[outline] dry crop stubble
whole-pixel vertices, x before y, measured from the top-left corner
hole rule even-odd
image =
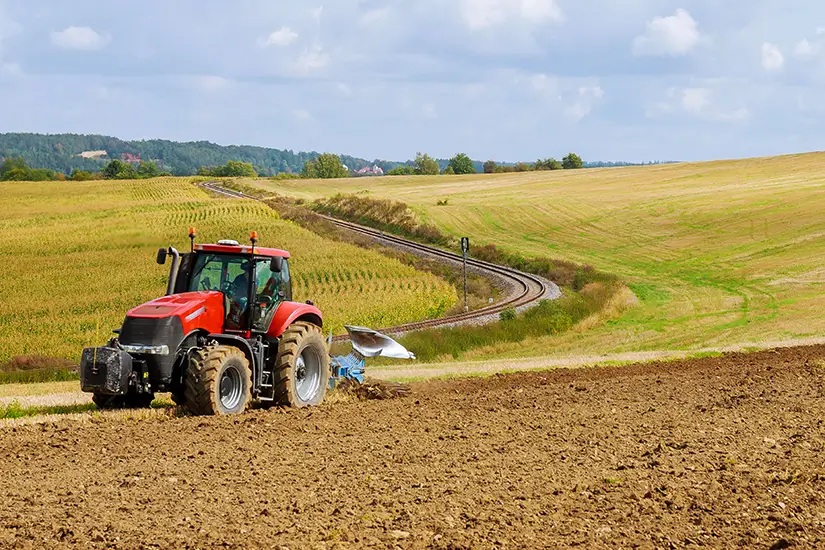
[[[825,171],[825,153],[814,153],[770,158],[619,168],[489,175],[371,178],[367,196],[406,202],[422,220],[454,236],[468,235],[475,243],[490,243],[525,256],[546,256],[594,265],[598,270],[616,274],[629,284],[639,301],[638,305],[588,331],[536,339],[528,345],[514,345],[497,351],[498,356],[560,355],[666,349],[684,349],[809,338],[825,332],[825,274],[820,263],[825,254]],[[365,192],[366,184],[358,179],[313,181],[254,181],[262,190],[308,199]]]

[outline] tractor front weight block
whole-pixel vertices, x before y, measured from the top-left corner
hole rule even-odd
[[[121,350],[111,347],[98,347],[96,348],[87,348],[83,350],[80,368],[81,385],[82,391],[108,395],[123,395],[127,393],[129,386],[129,380],[133,370],[132,356]]]

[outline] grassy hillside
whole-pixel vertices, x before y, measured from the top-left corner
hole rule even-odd
[[[82,347],[106,341],[112,329],[119,326],[127,309],[163,294],[169,266],[158,266],[153,259],[158,247],[172,245],[181,250],[188,249],[187,227],[197,227],[200,242],[228,238],[246,241],[250,230],[258,230],[262,245],[290,249],[296,300],[313,299],[326,314],[327,328],[340,334],[344,323],[383,326],[439,315],[458,299],[453,288],[444,281],[373,252],[330,241],[277,218],[277,214],[258,202],[212,199],[186,179],[167,179],[145,181],[66,183],[0,183],[0,260],[5,270],[0,282],[0,361],[23,354],[78,358]]]
[[[639,305],[616,321],[589,332],[539,340],[533,346],[497,350],[511,355],[559,352],[600,352],[701,347],[808,337],[825,334],[825,154],[817,153],[773,158],[575,171],[444,177],[405,177],[364,180],[257,182],[264,189],[311,199],[341,192],[405,201],[425,220],[454,235],[469,235],[474,242],[490,242],[527,255],[546,255],[590,264],[626,279],[640,300]]]

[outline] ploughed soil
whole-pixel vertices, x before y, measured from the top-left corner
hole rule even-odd
[[[387,400],[334,399],[312,411],[257,410],[232,418],[157,418],[138,421],[106,416],[91,423],[62,423],[0,428],[0,548],[88,548],[542,548],[689,548],[802,548],[825,547],[825,345],[710,358],[612,368],[555,371],[414,384],[409,396]]]

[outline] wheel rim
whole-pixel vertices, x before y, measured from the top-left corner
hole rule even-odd
[[[237,407],[241,400],[243,389],[242,379],[239,371],[234,366],[229,366],[224,371],[221,377],[220,384],[220,397],[221,405],[226,409],[231,410]]]
[[[311,347],[307,347],[301,353],[296,361],[296,389],[298,396],[302,401],[307,402],[312,400],[316,396],[320,386],[321,372],[321,361],[316,350]]]

